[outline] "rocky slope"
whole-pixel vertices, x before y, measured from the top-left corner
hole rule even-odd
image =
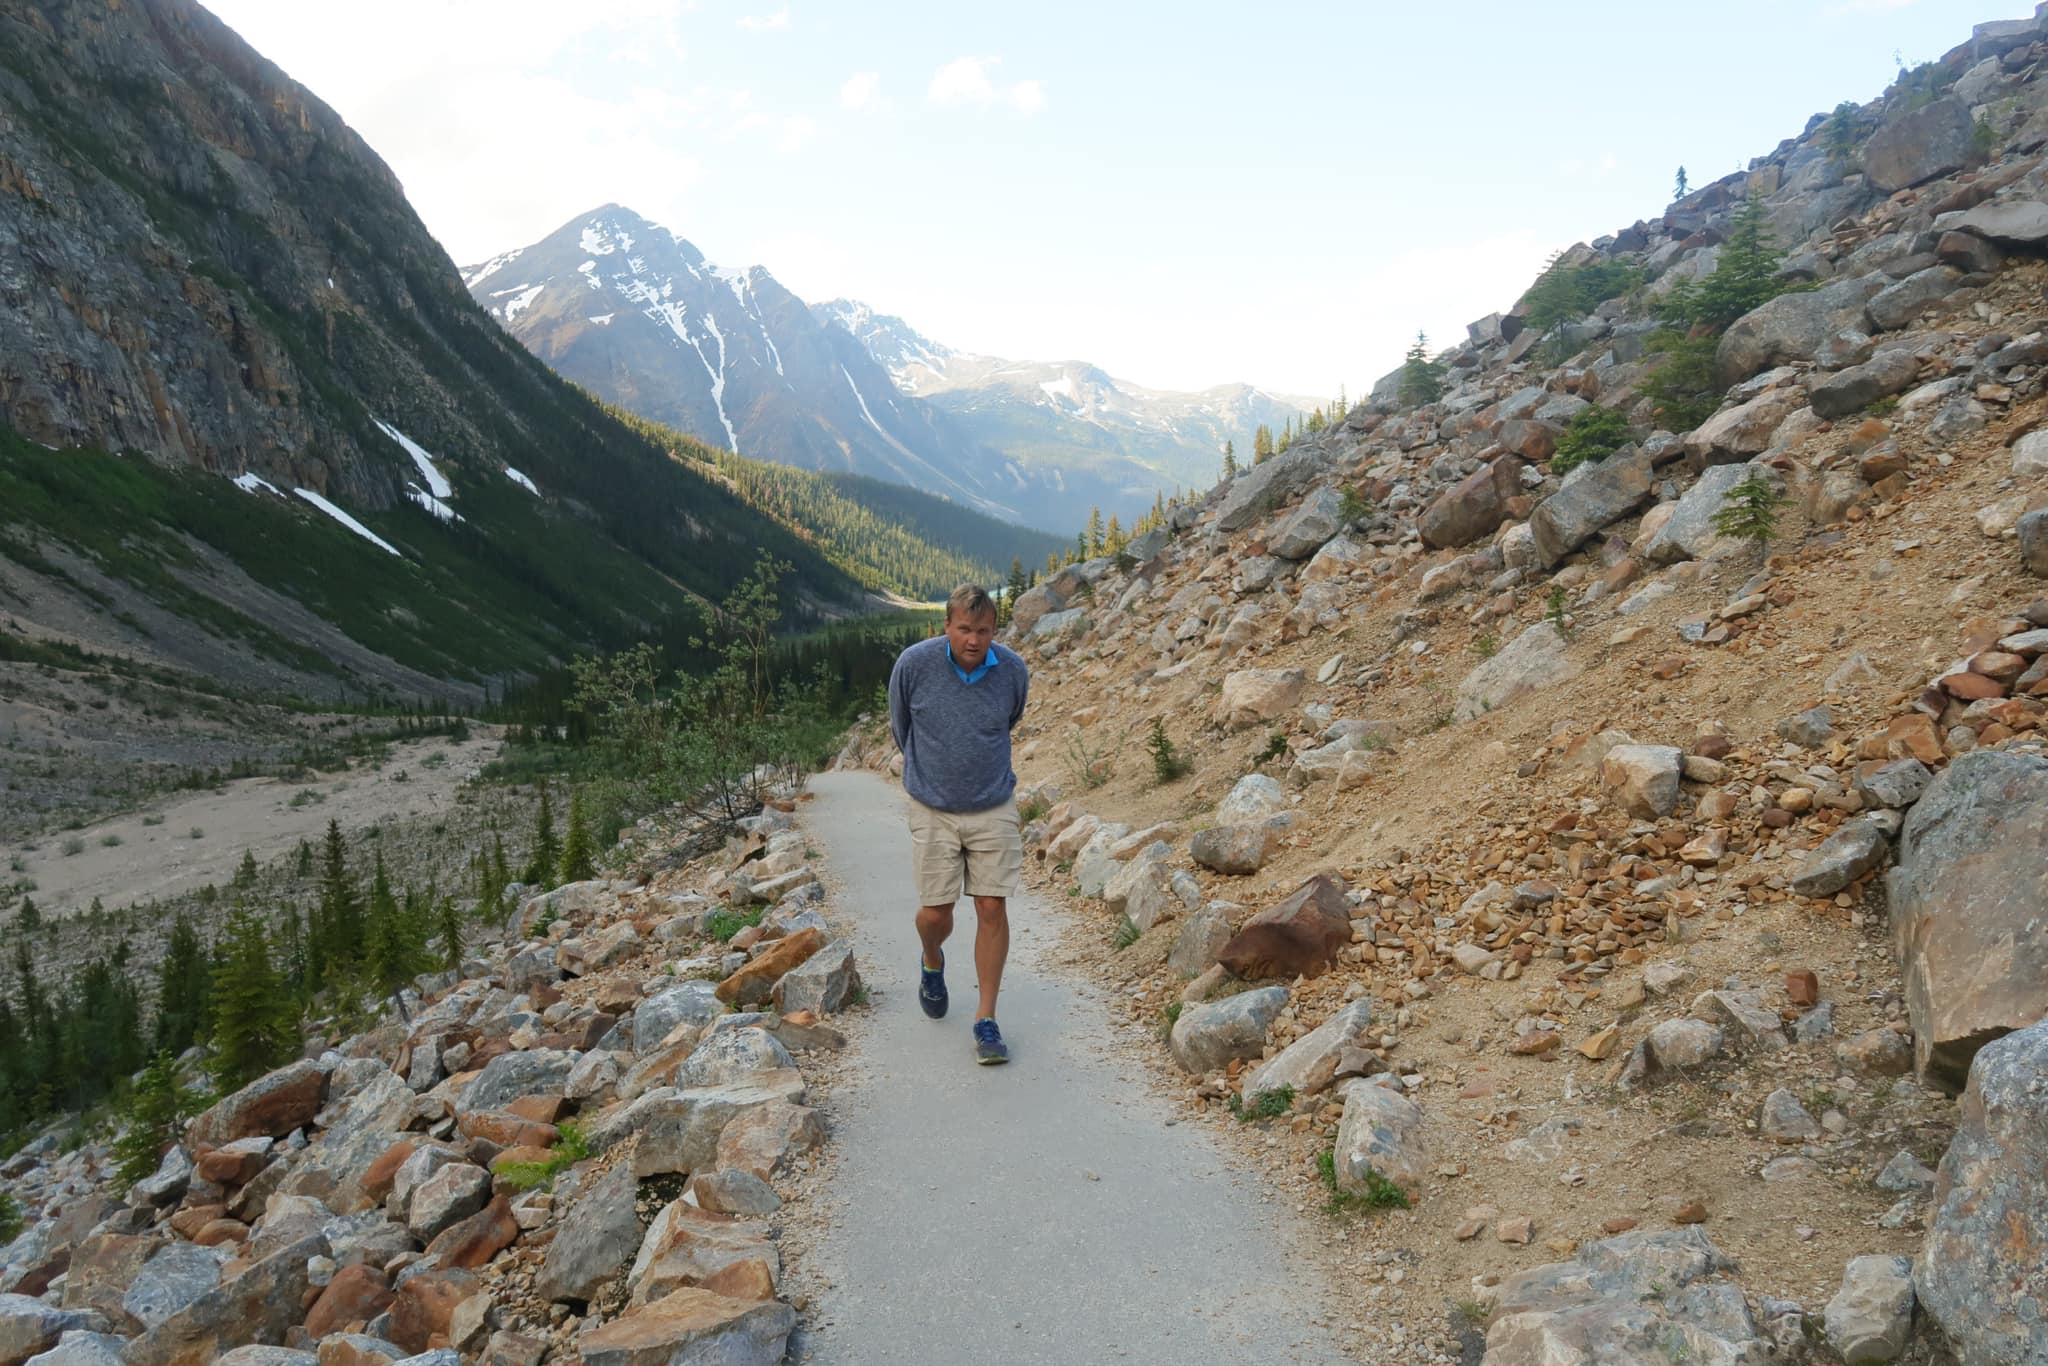
[[[1233,1132],[1289,1199],[1357,1208],[1325,1254],[1361,1282],[1380,1359],[1539,1363],[1809,1360],[2040,1361],[2048,1108],[2022,1079],[2048,1043],[2040,913],[2048,898],[2048,479],[2043,295],[2048,247],[2048,28],[2038,19],[1996,24],[1849,119],[1854,146],[1826,148],[1821,121],[1736,176],[1566,258],[1629,264],[1643,285],[1536,336],[1525,303],[1472,324],[1435,402],[1403,407],[1392,379],[1334,429],[1242,474],[1132,549],[1136,565],[1080,564],[1019,601],[1013,637],[1036,674],[1020,766],[1039,878],[1070,899],[1069,956],[1103,974],[1190,1110]],[[1682,278],[1708,279],[1740,203],[1759,196],[1802,290],[1767,301],[1720,334],[1712,415],[1674,431],[1646,393],[1650,303]],[[1566,474],[1552,460],[1574,417],[1596,406],[1621,415],[1627,444]],[[1744,481],[1787,496],[1765,554],[1713,522]],[[1158,724],[1194,772],[1164,779],[1143,746]]]
[[[1123,497],[1103,504],[1106,511],[1126,508],[1160,486],[1202,488],[1215,479],[1226,442],[1248,454],[1261,424],[1276,432],[1315,404],[1276,396],[1246,384],[1223,385],[1197,392],[1158,391],[1113,377],[1086,361],[1039,362],[1010,360],[964,352],[924,337],[900,318],[878,313],[864,303],[842,299],[812,306],[813,313],[850,331],[904,391],[952,415],[979,441],[1025,469],[1040,466],[1064,469],[1066,479],[1082,468],[1120,486]],[[1086,507],[1080,506],[1072,525],[1085,521]]]
[[[832,940],[788,792],[702,860],[676,867],[703,831],[640,832],[645,857],[629,880],[574,883],[526,898],[506,926],[493,928],[459,972],[423,977],[369,1033],[310,1039],[307,1058],[261,1077],[194,1118],[155,1174],[124,1194],[108,1188],[109,1151],[96,1145],[65,1153],[47,1136],[0,1165],[0,1184],[27,1212],[27,1228],[0,1251],[0,1361],[355,1363],[686,1360],[779,1363],[796,1314],[780,1298],[782,1197],[798,1189],[826,1135],[798,1058],[844,1043],[824,1017],[851,1005],[861,984],[849,948]]]

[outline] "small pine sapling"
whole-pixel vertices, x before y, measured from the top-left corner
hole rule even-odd
[[[1189,763],[1179,752],[1166,732],[1162,718],[1154,717],[1150,724],[1150,732],[1144,746],[1151,758],[1157,783],[1164,784],[1172,782],[1189,772]]]
[[[1776,530],[1778,510],[1789,501],[1761,471],[1752,471],[1747,477],[1730,489],[1721,508],[1712,515],[1712,523],[1721,534],[1750,542],[1756,546],[1761,558]]]

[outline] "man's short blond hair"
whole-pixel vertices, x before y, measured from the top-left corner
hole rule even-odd
[[[957,612],[972,618],[985,613],[996,615],[995,603],[987,591],[979,585],[963,584],[952,591],[947,600],[946,609],[946,619],[949,624]]]

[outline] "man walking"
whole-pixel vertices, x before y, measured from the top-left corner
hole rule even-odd
[[[917,895],[916,927],[923,946],[918,1000],[929,1018],[943,1018],[948,1008],[943,945],[953,929],[953,909],[963,887],[974,902],[977,920],[975,956],[981,1001],[973,1029],[977,1061],[985,1065],[1007,1062],[1008,1053],[995,1020],[996,1001],[1009,941],[1007,901],[1020,883],[1022,852],[1010,736],[1025,711],[1028,689],[1027,667],[1017,654],[995,643],[996,606],[983,588],[966,584],[948,598],[944,634],[912,645],[899,655],[888,690],[892,734],[903,755]]]

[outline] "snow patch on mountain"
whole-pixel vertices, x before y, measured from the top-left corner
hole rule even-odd
[[[311,489],[300,487],[293,490],[294,494],[321,511],[355,534],[371,542],[392,555],[402,557],[401,552],[342,509]]]

